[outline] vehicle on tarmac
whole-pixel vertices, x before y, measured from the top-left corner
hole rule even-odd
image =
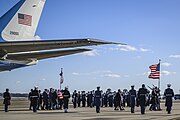
[[[174,96],[174,100],[180,100],[180,94],[175,94]]]

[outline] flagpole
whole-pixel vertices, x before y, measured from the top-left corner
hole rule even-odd
[[[61,80],[60,82],[60,91],[61,89]]]
[[[61,68],[60,78],[59,82],[60,80],[60,91],[61,89],[62,79],[61,81],[62,77],[62,74],[63,68]]]
[[[161,70],[158,71],[160,72],[159,75],[160,73],[158,81],[158,87],[160,91],[160,80],[161,74]],[[160,65],[161,59],[159,59],[159,65]],[[160,67],[160,68],[161,68],[162,67]]]

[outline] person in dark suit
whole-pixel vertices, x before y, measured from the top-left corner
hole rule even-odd
[[[166,110],[168,113],[169,115],[171,112],[171,108],[173,103],[172,98],[173,96],[174,98],[174,94],[173,89],[170,88],[171,86],[171,84],[168,84],[167,87],[169,88],[166,89],[165,90],[164,95],[166,100],[165,103],[166,108],[167,106]]]
[[[6,92],[3,93],[3,97],[4,99],[3,104],[6,106],[4,108],[5,112],[8,112],[8,107],[10,104],[11,96],[9,92],[9,89],[6,89]]]

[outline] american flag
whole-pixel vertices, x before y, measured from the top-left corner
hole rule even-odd
[[[63,72],[61,67],[61,71],[59,75],[60,75],[60,84],[62,84],[64,80],[63,76]]]
[[[149,67],[151,70],[151,72],[149,76],[148,77],[152,79],[160,79],[160,63],[153,65],[149,66]]]
[[[31,26],[32,22],[32,16],[30,15],[18,13],[18,23],[24,25]]]

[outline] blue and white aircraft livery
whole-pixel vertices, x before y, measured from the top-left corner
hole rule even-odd
[[[17,68],[29,66],[37,64],[38,60],[54,57],[63,56],[82,52],[89,51],[92,49],[74,48],[75,47],[88,46],[104,44],[115,44],[117,43],[103,41],[95,39],[76,39],[54,40],[37,40],[37,38],[35,38],[35,34],[38,23],[46,0],[21,0],[0,18],[0,71],[10,71]],[[75,49],[51,50],[54,49],[58,49],[62,48],[73,48]]]

